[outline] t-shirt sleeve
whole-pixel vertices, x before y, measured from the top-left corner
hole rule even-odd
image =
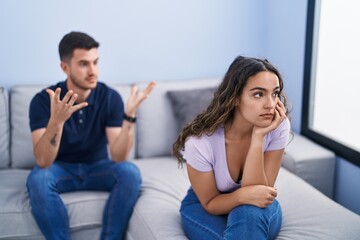
[[[112,89],[109,89],[108,100],[108,106],[107,113],[108,111],[106,122],[106,126],[109,127],[113,127],[122,126],[122,124],[124,116],[124,104],[122,98],[118,92]]]
[[[29,123],[31,131],[38,130],[36,129],[46,128],[50,117],[50,100],[48,95],[45,90],[42,90],[41,92],[35,95],[32,99],[30,103],[29,110]]]
[[[204,139],[205,138],[190,137],[186,142],[184,151],[182,151],[183,158],[187,161],[185,162],[195,169],[202,172],[208,172],[213,170],[213,161],[214,159],[212,149],[209,142]]]
[[[289,136],[290,132],[290,122],[288,118],[287,118],[283,120],[283,121],[278,127],[269,134],[269,143],[265,151],[277,150],[284,149],[288,143]]]

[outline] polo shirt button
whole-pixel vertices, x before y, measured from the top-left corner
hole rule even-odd
[[[83,111],[81,110],[79,110],[79,114],[83,114]]]
[[[83,122],[83,120],[81,119],[79,119],[79,123],[82,124]]]

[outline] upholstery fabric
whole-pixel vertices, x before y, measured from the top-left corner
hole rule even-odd
[[[282,208],[283,216],[283,223],[277,239],[306,240],[325,239],[329,240],[350,239],[354,240],[359,239],[360,233],[360,216],[343,207],[315,189],[309,184],[284,168],[281,168],[275,185],[278,190],[278,200]]]
[[[0,169],[9,167],[10,161],[9,148],[9,144],[10,140],[9,139],[10,135],[9,134],[9,119],[8,98],[8,94],[6,89],[2,87],[0,87]]]
[[[179,130],[196,117],[200,113],[204,111],[210,104],[214,94],[216,88],[203,88],[201,89],[184,90],[176,91],[168,91],[167,94],[170,100],[173,112],[175,116],[176,121],[178,130]]]
[[[184,84],[184,81],[166,81],[158,83],[147,100],[143,102],[138,111],[138,116],[137,135],[138,143],[136,153],[137,158],[155,157],[162,156],[169,156],[171,152],[172,146],[176,139],[178,134],[178,130],[175,117],[173,113],[170,100],[167,96],[167,91],[197,89],[207,87],[216,87],[220,82],[220,78],[214,78],[210,79],[203,79],[191,80],[191,84]],[[148,83],[140,83],[139,88],[144,90]]]
[[[333,198],[334,192],[335,166],[336,158],[334,153],[314,143],[308,139],[298,134],[294,134],[294,137],[290,141],[288,145],[285,150],[285,158],[283,162],[283,166],[319,190],[327,196]]]
[[[276,239],[302,240],[325,239],[333,240],[344,239],[357,239],[360,235],[360,216],[355,214],[333,201],[304,181],[282,167],[280,171],[275,185],[278,190],[278,200],[282,208],[283,214],[283,224],[280,233]],[[135,239],[169,239],[176,240],[187,239],[181,229],[181,220],[179,212],[180,202],[183,199],[190,184],[188,179],[185,164],[183,168],[178,168],[177,162],[173,158],[167,157],[135,161],[143,176],[143,185],[140,199],[136,205],[130,223],[128,234]]]
[[[35,221],[32,216],[28,197],[28,193],[25,184],[30,170],[10,169],[8,170],[1,170],[0,179],[0,228],[1,238],[5,237],[15,239],[22,237],[23,238],[36,239],[43,239]],[[84,230],[91,228],[99,228],[102,224],[102,215],[105,204],[108,197],[109,192],[82,191],[62,194],[60,195],[65,204],[70,218],[70,227],[72,232],[75,232],[74,235],[78,234]],[[98,239],[100,235],[100,230],[97,237],[93,237],[88,239]]]
[[[11,113],[10,111],[11,123],[11,145],[10,143],[11,151],[11,166],[15,168],[22,168],[24,169],[33,167],[35,163],[33,153],[33,149],[28,115],[30,102],[33,96],[42,89],[47,86],[35,85],[29,86],[16,86],[11,89],[10,96],[10,105]]]

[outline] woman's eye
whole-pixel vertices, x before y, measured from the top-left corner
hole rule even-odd
[[[255,92],[254,97],[259,98],[263,96],[263,93],[259,92],[257,93],[256,94]]]
[[[273,97],[279,97],[279,92],[274,92],[273,95]]]

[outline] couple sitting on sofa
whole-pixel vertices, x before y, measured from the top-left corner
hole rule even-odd
[[[290,131],[282,78],[277,70],[268,61],[254,58],[237,57],[230,66],[222,82],[216,91],[209,107],[182,129],[173,147],[173,153],[181,165],[186,159],[191,187],[183,201],[180,210],[184,231],[189,239],[274,239],[280,230],[282,219],[281,208],[276,199],[277,191],[274,186]],[[140,172],[135,165],[126,160],[133,143],[134,127],[138,107],[149,95],[155,86],[154,82],[150,83],[145,90],[140,91],[134,86],[125,108],[121,97],[116,91],[97,81],[98,69],[98,51],[99,43],[87,34],[79,32],[71,32],[63,37],[59,45],[61,67],[67,77],[66,81],[60,82],[35,95],[30,104],[30,126],[32,133],[33,150],[37,165],[30,173],[27,182],[33,216],[46,239],[70,239],[69,221],[66,209],[59,195],[61,193],[82,190],[110,191],[103,215],[102,239],[123,239],[132,211],[140,192],[141,182]],[[111,160],[109,159],[107,145],[109,145]]]

